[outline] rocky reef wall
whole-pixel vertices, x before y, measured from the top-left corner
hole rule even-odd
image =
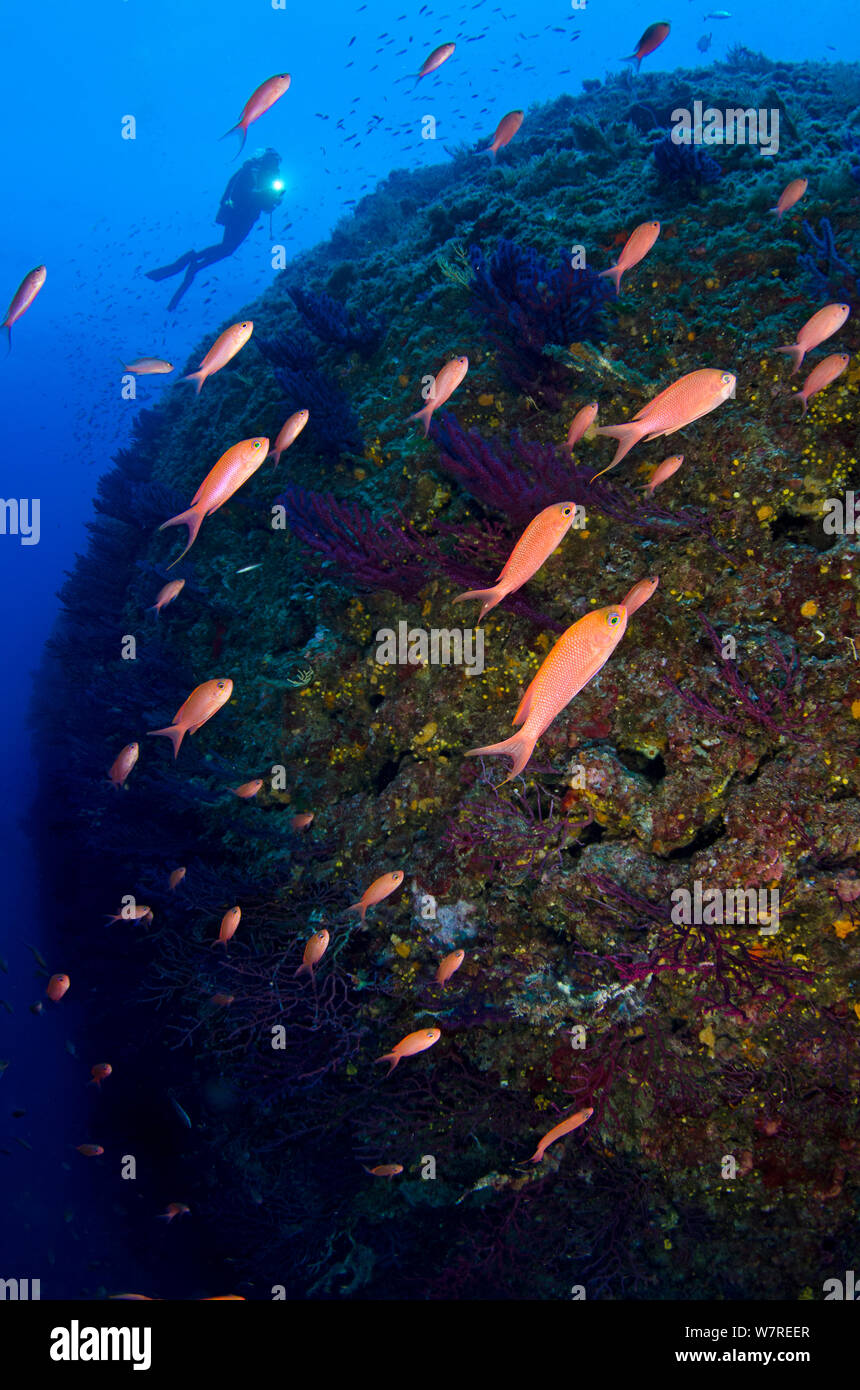
[[[41,788],[35,815],[48,909],[94,991],[93,1010],[111,1014],[118,971],[143,1015],[154,1072],[181,1076],[179,1099],[202,1115],[192,1206],[260,1297],[279,1284],[296,1297],[566,1297],[579,1285],[592,1297],[810,1297],[851,1249],[860,1172],[857,967],[860,833],[857,535],[827,527],[828,501],[858,489],[858,357],[801,419],[787,360],[776,352],[823,303],[845,299],[855,311],[832,351],[857,351],[860,203],[849,138],[860,106],[860,71],[851,65],[782,67],[740,50],[708,70],[613,79],[533,111],[495,164],[459,149],[444,167],[392,173],[323,244],[292,262],[260,300],[235,312],[255,321],[252,342],[197,395],[178,385],[163,406],[140,415],[134,440],[101,481],[87,550],[68,579],[34,708]],[[464,757],[466,749],[506,737],[520,696],[559,633],[591,609],[615,603],[646,574],[661,580],[606,667],[544,734],[524,777],[502,787],[501,763]],[[486,617],[482,664],[379,661],[381,631],[475,628],[477,610],[450,602],[460,590],[490,586],[530,516],[558,499],[576,502],[585,516],[528,586]],[[737,373],[737,396],[675,438],[640,447],[598,482],[611,444],[589,435],[570,453],[563,444],[574,411],[597,399],[600,425],[626,420],[676,377],[703,366]],[[311,421],[275,469],[269,462],[203,528],[187,559],[168,573],[180,533],[155,528],[184,509],[215,460],[238,439],[275,435],[289,412],[307,405]],[[667,149],[671,111],[697,101],[780,111],[779,159],[747,146]],[[145,733],[165,726],[196,684],[229,676],[234,698],[178,752]],[[406,418],[422,406],[421,381],[464,352],[469,375],[424,434]],[[654,218],[663,228],[653,251],[614,294],[602,278],[634,225]],[[707,908],[685,922],[678,903],[752,888],[762,912],[739,926]],[[413,1030],[438,1026],[440,1042],[386,1076],[373,1061]],[[404,885],[360,921],[346,910],[376,876],[400,867]],[[594,1112],[578,1132],[529,1165],[539,1136],[579,1106]],[[127,894],[153,908],[153,924],[94,925]],[[101,779],[114,755],[135,738],[141,757],[120,794]],[[325,927],[332,941],[313,978],[295,975],[307,937]],[[810,178],[803,206],[778,222],[770,210],[790,177]],[[649,497],[647,471],[677,446],[684,468]],[[161,583],[179,574],[187,584],[158,618],[146,611]],[[433,981],[440,958],[462,947],[465,962],[444,988]],[[237,935],[214,949],[220,920],[233,903],[243,908]],[[264,786],[247,802],[230,789],[258,776]],[[405,1170],[390,1180],[365,1171],[391,1162]]]

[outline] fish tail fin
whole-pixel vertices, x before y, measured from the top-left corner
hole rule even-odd
[[[805,354],[805,349],[796,344],[790,346],[778,347],[776,351],[790,356],[793,364],[792,375],[796,374],[799,369]]]
[[[281,449],[271,450],[269,457],[273,460],[273,467],[278,467],[280,460],[283,450]]]
[[[407,417],[408,421],[415,420],[420,420],[423,426],[425,438],[429,431],[429,426],[434,407],[433,402],[429,402],[422,409]]]
[[[507,591],[502,591],[501,584],[497,585],[491,588],[480,590],[467,591],[454,597],[452,602],[457,603],[472,600],[479,600],[482,606],[477,620],[479,624],[488,612],[501,601]]]
[[[237,131],[241,131],[241,137],[238,148],[232,162],[238,158],[244,148],[247,136],[247,129],[240,121],[228,130],[220,139],[224,140]]]
[[[358,902],[347,907],[347,911],[357,910],[359,913],[361,922],[364,923],[366,919],[366,906],[362,902]]]
[[[621,277],[624,272],[620,265],[617,264],[599,273],[600,278],[607,277],[611,279],[615,288],[616,295],[620,295],[620,285]]]
[[[172,725],[161,729],[153,731],[148,731],[148,736],[164,736],[169,738],[173,747],[174,758],[178,757],[178,752],[187,728],[183,725]]]
[[[188,543],[180,554],[167,568],[169,569],[176,565],[188,552],[197,538],[205,513],[198,503],[164,523],[158,528],[160,532],[169,527],[180,525],[185,525],[188,529]]]
[[[643,427],[642,422],[632,421],[622,425],[598,427],[595,432],[598,435],[612,437],[618,441],[618,447],[611,463],[592,478],[591,482],[616,466],[620,461],[646,433],[648,428],[647,424]]]
[[[511,737],[498,743],[468,750],[465,756],[507,756],[513,761],[508,776],[501,785],[511,780],[522,772],[531,758],[537,739],[537,735],[532,735],[521,729]]]
[[[202,368],[179,379],[182,381],[196,381],[195,394],[200,395],[206,376]]]
[[[303,962],[294,973],[294,978],[306,972],[313,973],[310,966]]]
[[[808,407],[808,401],[806,396],[802,392],[797,395],[802,407],[801,412],[801,420],[805,417]]]
[[[400,1059],[395,1053],[391,1052],[375,1059],[375,1063],[386,1061],[390,1063],[388,1074],[389,1076],[397,1065]]]
[[[482,155],[486,154],[490,156],[492,162],[495,162],[496,156],[496,151],[493,145],[480,150],[478,153]]]

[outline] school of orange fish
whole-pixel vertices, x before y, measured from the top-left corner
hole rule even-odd
[[[592,611],[574,622],[557,640],[524,693],[511,723],[520,729],[506,740],[469,750],[467,756],[504,755],[512,762],[505,783],[525,771],[539,738],[577,694],[598,674],[624,636],[630,616],[653,595],[659,580],[653,576],[637,582],[620,603]],[[565,440],[569,450],[588,434],[611,437],[618,442],[613,459],[595,478],[615,467],[637,443],[676,433],[735,396],[736,378],[731,372],[708,368],[691,371],[661,391],[626,423],[596,427],[598,402],[590,402],[576,413]],[[271,447],[265,436],[234,443],[206,475],[186,511],[165,521],[159,529],[186,526],[188,543],[168,568],[178,563],[194,544],[203,521],[227,502],[269,457],[276,465],[309,421],[305,408],[287,418]],[[479,601],[479,619],[532,578],[558,547],[576,517],[576,504],[563,500],[542,510],[527,526],[492,587],[459,594],[452,602]],[[233,697],[233,681],[214,677],[194,688],[169,725],[148,735],[169,737],[176,759],[186,733],[193,735]],[[775,349],[791,358],[794,376],[808,353],[835,334],[850,316],[848,304],[830,304],[815,313],[798,331],[795,343]],[[243,321],[221,333],[196,370],[182,379],[196,383],[196,392],[239,353],[253,334],[253,322]],[[433,378],[425,406],[408,418],[421,421],[426,436],[434,411],[447,402],[468,374],[468,358],[460,355],[447,362]],[[615,265],[602,272],[620,293],[622,276],[642,261],[660,236],[660,222],[649,221],[634,228]],[[256,88],[229,134],[240,130],[242,151],[249,128],[285,94],[290,85],[290,74],[277,74]],[[848,354],[832,354],[815,365],[798,394],[804,416],[810,399],[835,381],[848,366]],[[412,1031],[376,1061],[388,1061],[390,1074],[404,1058],[415,1056],[438,1043],[443,1033],[436,1027]],[[46,267],[41,265],[27,275],[13,297],[3,324],[11,340],[11,328],[32,304],[46,282]],[[363,925],[368,909],[381,903],[404,882],[403,869],[378,876],[347,911],[357,911]],[[296,974],[313,977],[330,944],[329,930],[319,930],[307,940]],[[585,1123],[594,1111],[587,1107],[562,1121],[542,1137],[530,1162],[540,1163],[548,1146]],[[139,743],[131,742],[120,751],[107,774],[112,786],[121,791],[139,758]],[[517,109],[503,117],[485,153],[493,157],[516,136],[525,114]],[[667,38],[670,26],[662,22],[647,28],[630,60],[638,64]],[[808,180],[794,179],[784,188],[773,210],[780,220],[807,192]],[[681,467],[685,456],[675,454],[654,468],[646,488],[649,495]],[[417,74],[416,84],[451,58],[457,45],[445,42],[432,51]],[[127,372],[145,375],[172,372],[171,362],[146,356],[124,365]],[[434,981],[443,988],[465,961],[465,952],[458,948],[440,962]],[[240,926],[241,909],[237,904],[225,913],[213,945],[228,944]],[[153,606],[156,616],[181,593],[185,579],[173,579],[160,590]],[[129,904],[108,919],[152,922],[152,908]],[[52,975],[45,994],[58,1003],[71,986],[67,974]],[[400,1163],[385,1163],[364,1170],[374,1177],[393,1178],[404,1171]],[[241,799],[253,799],[264,783],[258,778],[231,790]],[[162,1216],[168,1223],[190,1211],[183,1203],[170,1203]],[[92,1066],[93,1083],[98,1087],[112,1074],[107,1062]],[[291,817],[294,830],[306,830],[315,817],[309,811]],[[167,886],[173,891],[186,875],[184,866],[171,870]],[[86,1143],[76,1147],[86,1157],[103,1155],[101,1145]],[[233,996],[218,994],[215,1002],[230,1004]]]

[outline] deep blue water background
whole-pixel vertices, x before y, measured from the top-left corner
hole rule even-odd
[[[39,946],[51,970],[72,969],[73,943],[39,912],[33,856],[20,824],[33,792],[33,762],[25,725],[34,672],[59,608],[54,594],[84,541],[96,481],[129,433],[134,411],[157,400],[175,378],[140,378],[137,403],[121,400],[118,358],[162,354],[182,369],[192,348],[215,334],[272,281],[271,241],[263,221],[233,258],[202,274],[175,314],[165,312],[177,280],[154,286],[142,271],[221,238],[213,222],[237,141],[218,142],[257,85],[277,70],[292,73],[292,88],[249,134],[246,155],[267,144],[279,149],[288,192],[275,217],[275,240],[293,254],[326,236],[355,200],[394,169],[446,160],[445,146],[488,139],[507,110],[581,89],[582,79],[617,71],[649,22],[667,18],[673,34],[646,66],[661,69],[706,65],[737,42],[784,60],[855,61],[859,55],[855,0],[818,0],[813,15],[806,0],[734,0],[733,18],[702,20],[712,7],[700,0],[676,0],[644,8],[633,0],[590,0],[581,11],[565,0],[449,5],[373,0],[360,8],[339,0],[274,9],[269,0],[84,0],[81,5],[8,0],[0,14],[5,119],[0,130],[0,298],[3,310],[26,272],[41,262],[48,266],[47,286],[13,332],[13,354],[0,362],[0,495],[41,499],[41,540],[34,547],[0,535],[0,601],[3,648],[3,907],[0,913],[0,954],[9,961],[0,988],[15,1014],[0,1008],[0,1057],[12,1061],[0,1085],[0,1188],[0,1277],[41,1278],[43,1297],[79,1296],[100,1286],[173,1296],[228,1291],[207,1265],[206,1236],[189,1223],[166,1230],[153,1214],[176,1197],[176,1135],[160,1110],[137,1115],[140,1130],[165,1165],[128,1190],[103,1165],[79,1158],[72,1146],[97,1136],[99,1106],[122,1103],[85,1085],[95,1056],[86,1035],[86,991],[73,989],[62,1005],[35,1018],[28,1007],[45,989],[27,942]],[[412,77],[430,50],[448,39],[459,44],[453,60],[413,91]],[[81,934],[100,930],[106,909],[92,864],[92,916],[76,925]],[[125,1044],[129,1058],[138,1053],[146,1025],[133,1014]],[[420,139],[420,119],[436,116],[437,141]],[[128,114],[137,120],[136,140],[121,139],[121,121]],[[695,41],[710,31],[713,47],[700,56]],[[116,979],[119,1000],[129,984]]]

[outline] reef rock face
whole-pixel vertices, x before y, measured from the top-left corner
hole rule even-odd
[[[217,1216],[225,1251],[253,1278],[308,1297],[564,1297],[578,1284],[592,1297],[798,1297],[848,1255],[860,1167],[857,969],[860,833],[857,634],[858,358],[801,418],[792,388],[826,352],[856,351],[858,189],[845,132],[860,95],[858,69],[777,66],[742,52],[706,72],[619,79],[532,111],[494,168],[466,151],[428,172],[394,172],[323,245],[296,259],[257,303],[236,310],[256,323],[252,342],[194,398],[181,388],[139,420],[135,441],[100,483],[89,547],[66,584],[35,711],[42,765],[38,820],[47,893],[103,979],[119,966],[145,1017],[150,1058],[168,1047],[206,1120],[194,1208]],[[502,787],[502,761],[463,754],[507,737],[519,699],[560,632],[591,610],[616,603],[646,575],[661,581],[603,670],[543,734],[523,776]],[[708,366],[737,374],[737,395],[672,438],[639,445],[610,473],[611,443],[590,431],[571,453],[563,444],[574,413],[596,399],[600,425],[622,423],[683,374]],[[185,508],[216,459],[237,440],[276,435],[290,412],[307,407],[311,420],[276,468],[266,463],[203,527],[189,555],[168,575],[178,536],[155,528]],[[665,155],[668,112],[697,95],[713,106],[777,107],[784,117],[778,161],[748,146],[710,147],[703,177]],[[570,499],[580,521],[530,582],[476,625],[478,605],[451,603],[461,590],[491,587],[525,524],[544,506]],[[834,295],[848,296],[856,316],[793,377],[779,347]],[[198,684],[231,678],[232,699],[172,755],[162,730]],[[152,905],[154,929],[118,922],[107,946],[79,924],[94,916],[93,883],[110,898]],[[469,356],[469,373],[424,433],[406,418],[425,404],[429,379],[456,354]],[[636,224],[658,219],[662,235],[615,297],[605,271]],[[407,1035],[434,1027],[440,1041],[399,1061],[389,1080],[373,1062]],[[349,908],[378,876],[400,869],[403,882],[359,919]],[[141,756],[120,793],[101,779],[121,747],[137,739]],[[593,1115],[530,1166],[539,1137],[582,1107]],[[809,175],[804,206],[779,221],[770,211],[786,181]],[[647,473],[669,453],[684,452],[684,466],[649,497]],[[331,944],[312,970],[296,975],[308,937],[326,928]],[[168,577],[187,584],[157,618],[146,611]],[[443,987],[434,981],[441,958],[461,947],[465,961]],[[236,935],[213,947],[225,912],[242,907]],[[263,787],[246,800],[231,791],[258,776]],[[403,1164],[389,1180],[365,1170]]]

